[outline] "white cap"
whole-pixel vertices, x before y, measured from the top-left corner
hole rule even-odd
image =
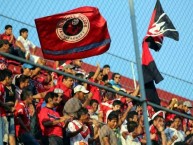
[[[63,94],[63,90],[59,88],[55,88],[54,91],[54,93],[61,94]]]
[[[189,107],[187,108],[192,108],[192,103],[191,105],[190,101],[185,101],[183,104],[183,105]]]
[[[74,93],[76,93],[80,91],[84,93],[89,93],[88,89],[87,91],[85,87],[81,85],[77,85],[74,89]]]

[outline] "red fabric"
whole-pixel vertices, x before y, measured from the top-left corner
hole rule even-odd
[[[107,101],[109,102],[103,102],[100,104],[100,108],[99,111],[102,112],[103,112],[103,122],[106,122],[106,115],[107,111],[112,109],[112,101]]]
[[[43,108],[42,108],[38,116],[39,117],[39,121],[40,127],[42,131],[42,134],[45,136],[49,136],[53,135],[58,136],[63,138],[63,130],[62,132],[64,125],[64,123],[59,123],[56,125],[48,127],[44,127],[43,124],[43,122],[58,120],[60,117],[60,115],[55,111],[49,108],[45,107]]]
[[[101,16],[98,9],[94,7],[85,6],[62,13],[57,14],[50,16],[45,17],[36,19],[35,21],[40,42],[44,58],[52,60],[64,60],[77,59],[89,57],[96,55],[102,54],[108,50],[110,46],[110,36],[108,32],[106,20]]]
[[[88,127],[87,130],[82,131],[80,132],[81,136],[85,139],[90,133],[90,131]],[[81,129],[72,121],[73,125],[74,125],[76,130],[77,130]]]
[[[28,129],[30,130],[30,118],[27,106],[23,103],[25,102],[20,101],[22,102],[20,102],[16,105],[14,114],[15,120],[15,125],[16,137],[17,137],[22,134],[26,132],[26,130],[21,127],[17,119],[17,117],[20,117],[23,122]]]
[[[4,103],[5,103],[5,99],[6,95],[4,86],[1,82],[0,84],[0,101]],[[6,116],[6,112],[4,108],[0,106],[0,115],[1,117]]]
[[[11,35],[7,35],[4,33],[0,36],[1,38],[0,39],[2,39],[10,41],[11,39]],[[15,35],[12,41],[12,44],[15,45],[16,40]]]
[[[89,85],[89,89],[92,94],[93,94],[92,99],[94,99],[98,101],[100,105],[102,98],[102,96],[100,94],[100,89],[99,88],[95,86]],[[95,82],[92,78],[88,81]],[[102,83],[101,81],[100,85],[104,85],[103,81]]]
[[[156,135],[155,139],[152,140],[158,141],[159,139],[158,131],[157,130],[155,126],[153,125],[151,125],[150,128],[150,133],[152,134],[156,134]]]

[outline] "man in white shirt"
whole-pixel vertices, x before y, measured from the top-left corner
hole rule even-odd
[[[25,55],[26,59],[31,61],[35,63],[41,63],[42,59],[41,61],[40,57],[34,55],[37,47],[28,39],[27,40],[28,36],[28,29],[24,28],[20,29],[20,35],[17,40],[18,41],[20,41],[25,49]],[[30,48],[32,48],[32,52],[30,55]]]

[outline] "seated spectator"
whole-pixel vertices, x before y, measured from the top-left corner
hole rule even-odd
[[[43,107],[38,115],[39,119],[40,126],[42,131],[43,139],[44,137],[43,143],[46,145],[63,145],[63,129],[65,125],[65,121],[69,119],[69,118],[70,117],[66,116],[61,117],[54,109],[58,104],[58,96],[56,93],[50,92],[48,93],[47,93],[45,97],[46,107]]]
[[[21,42],[17,41],[15,37],[12,32],[12,26],[10,25],[6,25],[5,28],[5,32],[2,34],[1,35],[0,39],[7,40],[9,41],[10,51],[11,49],[10,53],[14,55],[19,56],[22,58],[25,58],[24,53],[25,53],[25,49],[22,44]]]
[[[9,48],[8,42],[9,44],[8,40],[0,40],[0,51],[4,53],[9,53],[10,49]],[[7,59],[5,57],[1,56],[0,57],[0,70],[6,69],[8,66]]]
[[[20,35],[17,39],[17,41],[21,43],[22,44],[24,49],[26,50],[22,51],[25,53],[25,58],[28,60],[33,61],[31,62],[42,64],[43,62],[43,58],[41,58],[35,55],[36,50],[37,48],[28,38],[28,29],[24,28],[22,28],[22,30],[21,28],[19,32],[20,34]],[[32,53],[30,53],[30,48],[32,48]]]
[[[180,142],[182,145],[185,140],[185,136],[186,137],[184,132],[181,130],[182,126],[182,121],[181,117],[175,115],[175,116],[172,120],[170,127],[166,128],[165,130],[166,138],[167,136],[167,141],[171,143],[171,145],[175,145],[175,143]]]
[[[114,132],[114,128],[115,129],[117,128],[118,120],[118,114],[113,111],[113,112],[110,113],[107,119],[107,125],[105,125],[101,128],[99,132],[99,136],[101,144],[102,145],[118,145],[117,140],[117,138]]]
[[[14,113],[15,121],[16,137],[25,145],[39,145],[39,144],[35,139],[30,132],[30,119],[28,109],[29,104],[31,104],[33,99],[32,94],[28,89],[26,89],[22,91],[21,96],[21,100],[20,102],[16,104],[15,109],[16,109]]]
[[[143,133],[143,129],[142,128],[137,122],[131,121],[127,123],[127,127],[129,134],[127,135],[125,143],[121,142],[124,144],[122,145],[141,145],[141,143],[138,137],[140,135]]]
[[[79,59],[78,59],[71,61],[71,64],[76,67],[74,69],[76,73],[83,73],[81,74],[86,75],[86,71],[82,68],[83,60]]]
[[[66,128],[67,133],[67,137],[71,138],[70,139],[70,145],[87,145],[91,142],[89,142],[91,136],[91,132],[88,126],[87,127],[88,120],[89,122],[89,117],[88,110],[85,108],[81,108],[77,113],[77,119],[70,122],[69,123],[67,129]]]
[[[79,85],[74,88],[74,93],[75,93],[74,97],[70,98],[66,103],[64,107],[63,112],[65,114],[67,114],[75,118],[77,118],[77,113],[80,108],[85,107],[90,103],[90,98],[87,98],[85,101],[85,95],[89,93],[89,91],[84,88],[86,87]]]
[[[113,73],[112,78],[109,82],[115,90],[119,91],[122,87],[120,83],[121,75],[118,73]]]
[[[102,72],[103,76],[102,80],[105,84],[108,83],[109,79],[109,76],[108,75],[110,71],[110,66],[107,64],[103,66]]]
[[[90,103],[89,110],[88,108],[89,114],[91,119],[94,119],[98,120],[98,110],[99,102],[97,100],[93,99],[89,101],[91,102]]]

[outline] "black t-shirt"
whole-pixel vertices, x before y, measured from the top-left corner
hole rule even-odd
[[[16,100],[15,95],[15,89],[16,89],[15,85],[11,84],[11,87],[7,88],[9,87],[5,87],[6,96],[5,101],[6,102],[14,102],[14,104]]]

